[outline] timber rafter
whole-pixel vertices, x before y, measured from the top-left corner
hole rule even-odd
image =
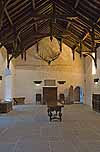
[[[1,47],[3,44],[6,48],[10,48],[8,50],[8,54],[12,54],[13,57],[16,57],[21,54],[23,59],[23,51],[26,52],[29,47],[36,43],[42,38],[48,36],[61,37],[63,38],[63,42],[71,48],[72,48],[73,56],[73,60],[76,50],[79,54],[80,52],[80,57],[85,52],[90,54],[94,52],[96,53],[95,48],[99,47],[100,45],[100,0],[87,0],[82,1],[80,0],[66,0],[68,1],[62,0],[23,0],[25,1],[19,0],[10,0],[4,1],[6,0],[1,0],[0,3],[0,41]],[[21,47],[17,46],[19,48],[15,49],[14,48],[14,44],[12,43],[17,41],[19,46],[19,42],[20,42],[20,46]],[[16,47],[17,43],[15,43]],[[25,53],[25,57],[26,59],[26,55]]]

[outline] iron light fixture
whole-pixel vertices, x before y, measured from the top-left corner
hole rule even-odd
[[[43,82],[41,81],[34,81],[35,85],[38,86]]]
[[[94,81],[95,84],[98,84],[99,78],[95,78]]]

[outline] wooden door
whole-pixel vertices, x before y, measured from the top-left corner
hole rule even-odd
[[[51,101],[57,101],[57,87],[43,87],[43,103],[46,104],[46,102]]]

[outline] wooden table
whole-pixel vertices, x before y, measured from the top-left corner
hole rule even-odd
[[[61,103],[57,101],[58,102],[47,102],[47,106],[48,110],[47,109],[48,113],[49,118],[50,116],[50,121],[53,119],[60,119],[58,120],[62,121],[62,112],[61,111],[62,107],[63,107],[65,106]]]

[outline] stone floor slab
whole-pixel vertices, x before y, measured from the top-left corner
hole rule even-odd
[[[54,152],[67,152],[65,151],[72,152],[100,152],[100,114],[97,113],[93,111],[90,107],[85,105],[74,104],[72,105],[65,105],[64,109],[63,110],[62,122],[56,121],[49,122],[49,120],[47,112],[47,107],[44,105],[22,105],[14,106],[13,111],[10,112],[6,114],[1,114],[0,117],[0,152]]]

